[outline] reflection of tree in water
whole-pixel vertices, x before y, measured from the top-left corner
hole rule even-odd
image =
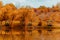
[[[28,30],[30,36],[31,35],[32,37],[32,30]]]
[[[21,32],[20,37],[21,35],[21,40],[24,40],[25,38],[25,33],[23,32]]]
[[[50,23],[48,26],[47,24],[48,30],[47,31],[51,32],[52,31],[51,27],[52,29],[52,25]]]
[[[37,30],[40,35],[42,33],[42,29],[41,31],[40,29],[42,25],[41,21],[40,23],[39,21],[38,28],[37,29],[39,30]]]
[[[47,36],[49,39],[50,35],[52,35],[52,32],[53,28],[52,30],[53,27],[51,23],[53,22],[50,20],[49,21],[48,19],[47,24],[44,29],[48,30],[47,31]],[[49,36],[48,37],[48,35],[49,35]]]
[[[50,20],[48,20],[47,23],[47,31],[51,32],[52,30],[52,23],[51,25],[52,21]]]
[[[1,27],[2,23],[0,20],[0,36],[3,37],[2,34],[2,25]]]
[[[19,26],[21,27],[20,31],[21,29],[21,35],[20,33],[21,39],[25,40],[24,39],[25,37],[25,30],[23,26]]]
[[[0,31],[2,35],[2,30],[1,21],[0,23]]]
[[[5,29],[6,27],[4,37],[3,39],[6,39],[4,38],[8,36],[8,34],[5,34],[11,31],[11,28],[8,20],[7,22],[6,20],[5,25]],[[12,34],[12,33],[11,32],[11,34]]]
[[[29,27],[27,29],[29,30],[27,30],[32,37],[32,31],[33,27],[32,26],[32,22],[28,22],[30,23],[26,26]]]

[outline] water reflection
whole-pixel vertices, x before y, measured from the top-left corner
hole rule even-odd
[[[30,34],[30,32],[26,31],[25,32],[20,32],[20,34],[11,34],[11,33],[10,34],[0,34],[0,40],[60,40],[60,29],[54,29],[50,32],[51,31],[43,30],[42,28],[40,31],[43,31],[39,33],[37,30],[33,30],[32,33]],[[32,34],[32,35],[31,35]]]

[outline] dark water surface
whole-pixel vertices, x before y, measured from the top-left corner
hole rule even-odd
[[[31,32],[26,32],[28,31],[24,32],[20,32],[20,34],[13,34],[15,33],[11,34],[12,33],[8,34],[0,34],[0,40],[60,40],[60,29],[55,29],[51,31],[44,30],[40,30],[43,32],[39,33],[38,31],[34,30]]]

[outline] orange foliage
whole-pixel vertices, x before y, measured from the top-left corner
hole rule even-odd
[[[56,22],[60,22],[60,11],[58,7],[56,6],[55,8],[55,6],[51,8],[48,8],[44,6],[42,6],[38,8],[22,8],[18,9],[12,4],[7,4],[4,6],[3,7],[1,3],[0,8],[0,22],[1,20],[3,25],[5,22],[2,21],[7,21],[11,22],[9,23],[11,26],[12,27],[18,27],[19,25],[19,27],[24,23],[25,26],[28,26],[29,23],[33,24],[31,25],[35,27],[36,25],[37,27],[39,23],[42,22],[42,26],[47,25],[47,23],[50,23],[46,21],[50,20],[54,22],[51,23]]]

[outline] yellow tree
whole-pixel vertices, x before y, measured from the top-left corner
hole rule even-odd
[[[60,19],[59,15],[60,17],[60,12],[52,12],[50,18],[51,21],[52,19],[53,23],[52,22],[53,26],[58,27],[60,26],[59,23],[60,25],[59,21],[60,23]]]
[[[0,2],[0,8],[4,7],[3,6],[3,4],[1,0]]]
[[[0,11],[3,13],[0,13],[2,18],[2,24],[4,27],[3,31],[4,30],[7,32],[11,29],[10,24],[11,23],[9,19],[9,16],[7,15],[10,15],[12,11],[16,10],[16,7],[12,4],[6,4],[6,5],[2,7]]]

